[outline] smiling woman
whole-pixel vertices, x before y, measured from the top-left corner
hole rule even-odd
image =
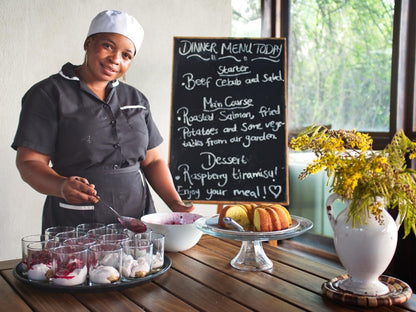
[[[84,43],[85,55],[84,64],[77,66],[68,63],[63,66],[60,72],[34,85],[23,97],[19,125],[12,147],[17,150],[17,166],[24,181],[40,192],[47,195],[44,207],[42,225],[43,229],[53,226],[98,222],[108,224],[117,222],[117,218],[104,209],[95,209],[100,205],[97,194],[117,210],[120,215],[137,218],[155,211],[147,180],[172,211],[192,211],[193,207],[185,206],[173,185],[169,170],[158,148],[163,140],[152,118],[148,101],[140,91],[118,80],[128,71],[143,39],[143,29],[134,17],[119,11],[103,11],[93,19]],[[91,208],[87,211],[79,208],[87,205]]]
[[[23,182],[15,165],[16,151],[8,147],[15,134],[21,108],[21,98],[30,87],[42,79],[59,72],[63,64],[69,61],[76,66],[83,63],[85,54],[83,45],[92,19],[102,10],[109,9],[124,11],[135,17],[145,30],[144,40],[125,76],[118,80],[141,90],[149,100],[152,116],[164,140],[160,146],[162,156],[167,160],[169,141],[169,115],[171,90],[172,34],[183,34],[185,30],[192,30],[192,34],[204,36],[230,36],[231,22],[231,3],[223,0],[139,1],[133,0],[118,1],[104,0],[75,1],[71,0],[43,0],[40,6],[37,1],[23,0],[19,1],[2,1],[0,16],[2,23],[0,34],[1,55],[3,60],[2,67],[7,74],[0,77],[0,103],[8,103],[1,106],[2,117],[0,141],[3,147],[0,159],[3,165],[0,171],[0,180],[7,181],[0,190],[3,206],[0,212],[2,223],[0,231],[0,261],[20,257],[21,251],[19,241],[22,236],[39,233],[41,226],[41,217],[45,196],[35,191]],[[158,195],[151,190],[155,206],[158,211],[169,211],[168,207]],[[217,206],[197,204],[195,209],[203,213],[215,213]],[[139,110],[139,107],[123,109],[122,114],[129,114]],[[140,103],[130,103],[123,106],[136,106]],[[97,205],[97,209],[106,210],[101,205]],[[89,141],[85,135],[85,142]]]

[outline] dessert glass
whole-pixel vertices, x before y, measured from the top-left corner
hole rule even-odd
[[[88,230],[87,235],[87,236],[92,237],[96,239],[101,236],[107,234],[107,230],[106,227],[102,227],[100,228],[92,229]]]
[[[151,240],[151,238],[152,230],[150,228],[146,228],[148,229],[144,232],[140,233],[135,233],[133,237],[135,239],[140,239]]]
[[[107,234],[125,234],[129,235],[130,238],[134,236],[135,233],[129,230],[119,223],[114,223],[106,225]]]
[[[151,241],[138,239],[132,239],[134,240],[129,240],[123,243],[122,273],[123,279],[128,281],[147,276],[151,272],[151,268],[153,252],[153,245]]]
[[[86,233],[84,232],[70,231],[66,231],[68,232],[61,232],[56,234],[54,238],[56,239],[54,240],[62,244],[65,240],[75,238],[82,237],[86,237]]]
[[[29,280],[34,281],[48,281],[52,275],[52,255],[51,250],[59,245],[59,243],[53,240],[47,240],[49,241],[33,242],[27,245],[27,249],[28,253],[27,266],[27,276]]]
[[[89,281],[90,285],[103,284],[107,284],[119,282],[121,277],[122,257],[122,248],[121,244],[115,243],[103,243],[101,244],[96,244],[89,247],[88,259],[88,263]]]
[[[48,240],[49,239],[53,239],[55,236],[57,234],[62,232],[75,231],[75,227],[71,226],[53,226],[55,227],[50,227],[46,229],[44,233]]]
[[[97,243],[97,241],[95,238],[87,236],[81,236],[83,237],[79,237],[67,239],[63,242],[63,245],[80,245],[91,246]]]
[[[65,286],[72,286],[82,284],[86,282],[87,277],[87,273],[88,247],[80,245],[72,246],[60,246],[52,249],[52,269],[53,277],[51,278],[51,282],[56,285]]]
[[[103,242],[110,243],[117,243],[122,244],[130,239],[129,235],[124,233],[120,233],[122,234],[108,234],[102,235],[97,238],[97,242],[100,243],[105,243]]]
[[[82,224],[78,224],[76,227],[76,231],[85,232],[87,232],[91,230],[98,229],[105,229],[105,224],[101,223],[84,223]]]
[[[40,242],[48,240],[48,237],[42,234],[32,234],[34,235],[29,235],[22,238],[21,239],[22,259],[22,268],[23,272],[27,272],[27,265],[28,255],[27,246],[31,243],[36,242]]]
[[[159,271],[163,268],[164,260],[164,247],[165,237],[163,234],[152,232],[151,235],[151,241],[153,245],[153,252],[151,269],[152,273],[155,272]]]

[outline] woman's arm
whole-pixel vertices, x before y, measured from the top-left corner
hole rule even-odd
[[[47,195],[64,198],[69,204],[79,204],[88,202],[93,203],[99,202],[95,196],[96,192],[93,185],[88,183],[87,179],[80,177],[65,177],[58,174],[49,166],[50,158],[49,156],[25,147],[18,147],[17,151],[16,164],[22,178],[26,182],[32,187],[39,192]]]
[[[193,206],[186,206],[175,189],[171,174],[166,162],[162,157],[160,151],[158,147],[156,147],[147,151],[146,157],[141,163],[141,167],[147,179],[152,187],[156,192],[169,207],[172,211],[179,212],[189,212],[195,209]]]

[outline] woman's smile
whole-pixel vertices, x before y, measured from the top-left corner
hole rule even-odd
[[[113,75],[117,73],[118,71],[118,70],[114,68],[107,65],[101,64],[102,67],[105,74],[106,73],[108,75]]]
[[[88,75],[83,77],[84,81],[88,84],[92,84],[111,81],[120,78],[129,68],[134,57],[135,49],[134,45],[130,39],[122,35],[113,33],[100,33],[89,37],[86,41],[85,46],[87,58],[86,62],[83,66]]]

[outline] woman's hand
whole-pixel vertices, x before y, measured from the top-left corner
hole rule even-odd
[[[100,200],[96,197],[97,193],[94,184],[90,184],[87,179],[81,177],[75,176],[71,176],[71,177],[64,179],[61,185],[61,197],[65,199],[65,201],[71,204],[80,204],[88,202],[91,203],[96,203]]]
[[[16,162],[17,167],[21,175],[23,180],[33,187],[33,188],[41,193],[52,196],[64,198],[69,204],[94,203],[98,202],[94,185],[90,184],[85,178],[79,177],[65,177],[60,175],[49,166],[50,160],[50,156],[25,147],[18,147],[17,151]]]
[[[170,205],[170,209],[175,212],[190,212],[194,210],[195,208],[192,203],[185,203],[181,201],[180,202],[176,201],[178,202],[175,202]]]
[[[172,177],[167,164],[161,155],[159,148],[156,147],[147,151],[146,158],[141,163],[141,168],[145,174],[146,177],[152,187],[156,192],[169,207],[173,212],[190,212],[194,210],[194,206],[185,204],[181,199],[175,188]]]

